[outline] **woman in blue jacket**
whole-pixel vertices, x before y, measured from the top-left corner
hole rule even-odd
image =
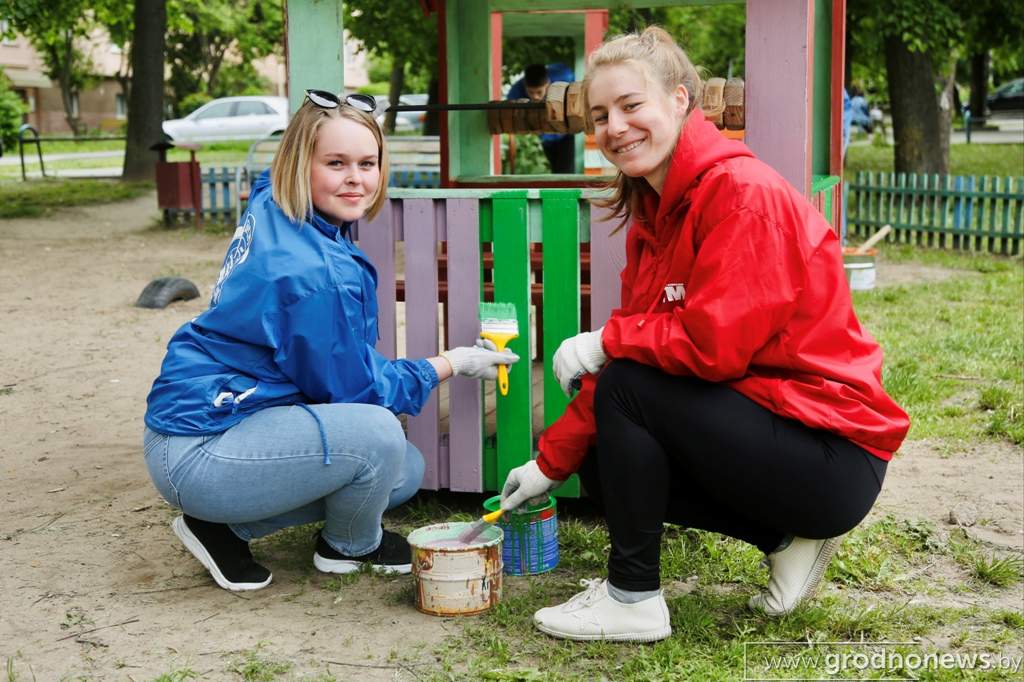
[[[350,238],[350,225],[361,218],[373,219],[385,201],[387,157],[380,130],[372,117],[373,97],[351,95],[342,100],[325,91],[307,91],[307,99],[291,120],[271,168],[255,182],[246,212],[231,241],[207,310],[181,327],[170,340],[161,371],[149,394],[144,444],[146,462],[154,484],[167,501],[184,512],[171,523],[175,533],[223,589],[255,591],[271,583],[271,572],[253,560],[248,541],[287,527],[323,520],[313,559],[317,570],[348,574],[366,563],[383,572],[409,572],[411,551],[402,536],[382,529],[382,513],[408,500],[420,486],[424,467],[422,455],[406,440],[396,413],[418,414],[433,388],[452,375],[493,380],[498,365],[517,362],[515,354],[476,346],[454,348],[433,358],[388,360],[374,349],[377,339],[376,270]]]

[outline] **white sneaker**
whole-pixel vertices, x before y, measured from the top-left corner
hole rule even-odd
[[[618,602],[608,594],[607,581],[600,579],[582,579],[579,584],[587,589],[560,605],[541,609],[534,614],[534,623],[538,629],[554,637],[575,640],[590,640],[650,642],[666,639],[671,633],[668,609],[662,594],[631,604]]]
[[[771,573],[767,590],[750,598],[748,605],[751,609],[761,611],[770,616],[780,616],[790,613],[803,601],[813,596],[819,585],[830,561],[841,543],[842,536],[819,540],[795,537],[787,547],[780,551],[767,555]]]

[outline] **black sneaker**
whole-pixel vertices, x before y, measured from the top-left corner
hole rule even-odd
[[[208,570],[218,585],[224,589],[232,591],[248,591],[260,589],[270,584],[272,577],[271,571],[254,561],[247,542],[241,539],[225,524],[209,522],[185,515],[173,519],[172,528],[184,545]]]
[[[314,566],[322,572],[328,573],[345,574],[358,571],[363,563],[369,563],[374,571],[390,574],[407,574],[411,572],[411,550],[405,538],[394,532],[383,530],[383,536],[379,547],[374,551],[360,557],[352,557],[344,555],[334,549],[324,540],[322,533],[318,534],[314,559]]]

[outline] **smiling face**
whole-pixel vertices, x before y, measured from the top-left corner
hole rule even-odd
[[[337,224],[354,221],[362,217],[373,202],[380,184],[379,149],[373,133],[365,126],[356,121],[346,118],[332,118],[323,122],[319,129],[311,163],[310,181],[313,206],[330,222]]]
[[[620,63],[600,67],[590,80],[587,94],[595,129],[596,142],[605,157],[628,177],[644,177],[655,191],[661,192],[671,155],[675,147],[688,108],[689,98],[685,87],[681,85],[669,96],[658,84],[650,83],[641,70],[631,65]]]

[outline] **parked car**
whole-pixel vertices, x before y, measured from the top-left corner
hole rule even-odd
[[[284,131],[288,124],[289,110],[287,98],[267,96],[241,96],[213,99],[184,118],[164,121],[162,125],[164,133],[177,143],[188,143],[227,140],[257,139],[275,133]]]
[[[989,111],[993,113],[1008,111],[1024,111],[1024,78],[1019,78],[1003,84],[992,92],[986,99],[986,104]]]
[[[396,113],[395,133],[407,132],[421,132],[426,116],[426,112],[418,111],[405,111]],[[406,94],[400,96],[399,101],[401,105],[425,105],[428,100],[428,94]],[[389,105],[389,99],[384,96],[376,97],[378,104],[375,114],[379,125],[383,126],[386,115],[385,111]]]

